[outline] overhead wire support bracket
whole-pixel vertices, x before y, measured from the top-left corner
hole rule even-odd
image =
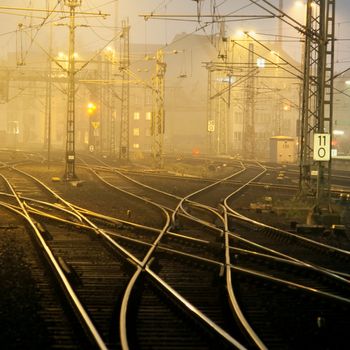
[[[4,10],[23,11],[40,12],[51,13],[70,14],[70,11],[60,10],[40,9],[35,8],[15,7],[4,6],[0,6],[0,10]],[[76,11],[75,14],[78,15],[87,15],[105,17],[110,16],[110,14],[98,12],[92,12]],[[23,14],[19,14],[17,15],[21,15]]]

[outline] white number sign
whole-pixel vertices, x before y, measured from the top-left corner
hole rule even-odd
[[[208,120],[208,132],[214,132],[215,130],[215,121],[213,120]]]
[[[316,161],[329,161],[331,152],[330,151],[330,134],[324,133],[315,133],[314,136],[314,140],[313,159]]]

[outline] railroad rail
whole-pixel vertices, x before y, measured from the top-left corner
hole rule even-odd
[[[34,225],[58,262],[67,281],[91,319],[101,343],[93,342],[102,348],[166,348],[172,347],[213,348],[219,344],[221,348],[297,348],[306,343],[322,345],[330,336],[332,346],[340,344],[339,336],[348,326],[345,315],[349,312],[349,279],[347,274],[348,252],[258,222],[241,214],[231,207],[237,197],[244,195],[271,170],[258,163],[236,162],[231,174],[210,181],[191,178],[179,191],[180,181],[173,177],[169,181],[154,174],[149,178],[134,171],[129,172],[100,161],[90,165],[86,158],[81,168],[84,183],[82,187],[70,187],[62,183],[52,183],[48,189],[49,174],[45,177],[46,184],[39,184],[34,177],[44,177],[40,172],[40,164],[30,175],[22,170],[30,168],[29,164],[3,168],[9,180],[7,185],[1,188],[2,206],[27,218],[35,218]],[[307,306],[304,322],[291,322],[302,314]],[[103,202],[111,204],[115,201],[121,201],[117,208],[109,208]],[[84,192],[84,200],[79,197],[91,182],[91,193]],[[324,258],[326,254],[339,262],[331,264]],[[98,198],[92,188],[96,186],[102,198]],[[280,327],[279,320],[283,320],[288,327]],[[35,186],[16,176],[35,182]],[[40,194],[40,188],[45,188],[46,195]],[[295,305],[291,306],[288,300],[294,300]],[[6,193],[6,186],[13,189]],[[81,327],[87,335],[86,326]]]

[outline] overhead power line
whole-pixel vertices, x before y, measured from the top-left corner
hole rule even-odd
[[[69,11],[61,10],[52,10],[44,9],[28,8],[22,7],[24,8],[18,7],[12,7],[4,6],[0,6],[0,10],[5,10],[22,11],[41,12],[48,13],[46,12],[53,13],[62,13],[67,14],[71,13]],[[77,11],[76,14],[81,15],[85,15],[102,16],[106,16],[104,17],[110,16],[110,14],[98,12],[89,12]]]

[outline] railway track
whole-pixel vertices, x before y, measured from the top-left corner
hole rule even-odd
[[[279,252],[279,242],[273,249],[267,245],[278,236],[275,232],[263,242],[249,233],[265,229],[251,227],[256,224],[241,215],[231,213],[227,200],[234,190],[247,190],[247,186],[265,174],[265,170],[259,165],[250,164],[235,170],[235,174],[202,186],[202,192],[197,182],[189,180],[190,186],[180,195],[158,188],[135,180],[135,176],[126,175],[118,170],[94,164],[93,175],[110,192],[115,191],[118,198],[129,198],[131,211],[136,212],[138,207],[143,208],[146,219],[136,221],[127,215],[121,218],[107,212],[88,209],[71,201],[64,215],[52,214],[57,205],[50,203],[50,214],[42,210],[44,199],[36,198],[27,202],[36,220],[44,223],[47,240],[55,256],[59,256],[73,286],[88,310],[100,309],[93,318],[105,345],[111,348],[174,348],[214,348],[218,344],[223,348],[293,348],[306,344],[321,344],[324,337],[331,336],[334,345],[347,324],[343,319],[335,320],[335,312],[345,316],[349,309],[347,274],[334,266],[320,266],[318,258],[311,262],[304,260],[306,250],[297,257],[288,245]],[[296,324],[290,320],[302,318],[304,305],[308,306],[304,326],[302,320]],[[113,297],[106,281],[120,287]],[[289,321],[287,329],[280,327],[278,320],[285,320],[287,311]],[[102,289],[109,291],[106,297],[99,288],[98,276],[102,276]],[[104,262],[100,254],[110,257]],[[175,179],[168,187],[173,189],[175,185]],[[298,301],[292,307],[288,300]],[[109,265],[114,272],[108,276]],[[148,215],[158,217],[149,221]],[[137,203],[135,207],[131,207],[133,200]],[[277,242],[289,240],[277,238]],[[71,192],[62,190],[61,195]],[[114,331],[119,326],[119,334]],[[303,343],[305,337],[309,343]]]
[[[293,287],[298,286],[305,291],[308,290],[307,285],[306,283],[305,285],[305,278],[300,278],[295,280],[297,281],[286,280],[282,280],[282,279],[278,282],[283,283],[285,283],[290,286],[288,287],[289,289],[291,285],[295,286]],[[338,301],[336,294],[337,293],[343,294],[345,296],[349,295],[348,294],[348,287],[343,285],[339,288],[343,291],[340,292],[339,290],[335,291],[334,290],[330,293],[328,294],[333,295],[332,293],[336,293],[334,295],[334,299]],[[329,281],[328,282],[328,286],[323,286],[322,288],[318,288],[322,289],[326,290],[320,293],[323,297],[327,297],[329,289],[328,290],[329,286],[337,282],[333,280]],[[321,277],[320,276],[316,277],[315,276],[313,282],[312,279],[309,274],[308,278],[308,282],[309,284],[311,279],[311,286],[308,288],[310,289],[314,288],[317,284],[317,280]],[[323,253],[326,251],[327,252],[332,252],[334,248],[330,247],[322,247],[325,249]],[[300,267],[303,272],[302,271],[301,275],[305,274],[305,266]],[[249,183],[262,175],[264,172],[261,174],[259,174],[250,181]],[[319,274],[323,279],[322,271],[317,271],[319,272],[315,275]],[[346,304],[347,300],[346,297],[344,297],[344,301]],[[283,265],[283,262],[280,262],[279,265]],[[292,268],[289,268],[289,274],[291,269]],[[345,284],[348,281],[344,280]],[[193,215],[192,211],[191,213],[191,217]],[[305,253],[304,251],[302,255],[306,254]],[[295,272],[292,274],[297,275]],[[267,257],[268,260],[271,257]],[[256,269],[256,267],[254,271],[258,271]],[[261,271],[259,274],[263,274]],[[339,297],[340,301],[342,297]],[[290,258],[293,259],[292,255]],[[234,255],[237,256],[237,253]],[[271,273],[270,271],[270,275],[271,277]],[[274,275],[272,272],[272,276]],[[302,283],[299,282],[302,281]],[[203,205],[202,208],[203,210]],[[290,248],[289,251],[290,253]]]
[[[82,234],[82,223],[76,224],[73,219],[75,215],[63,226],[61,217],[59,226],[56,221],[51,225],[48,221],[54,221],[54,215],[32,209],[38,203],[44,207],[44,200],[37,195],[32,199],[26,198],[31,211],[38,217],[43,216],[45,220],[45,224],[41,226],[45,242],[63,271],[65,276],[79,301],[89,315],[90,319],[102,341],[109,348],[120,347],[119,337],[114,336],[118,343],[111,341],[112,334],[108,333],[106,328],[113,330],[110,312],[115,312],[118,307],[117,301],[121,298],[110,290],[104,281],[111,283],[115,287],[122,284],[121,274],[132,281],[125,271],[119,271],[111,260],[104,261],[102,257],[108,253],[103,253],[103,245],[98,245],[99,241],[95,239],[91,240],[91,235]],[[150,279],[156,282],[156,288],[163,291],[161,300],[157,300],[157,305],[153,304],[155,299],[150,300],[142,294],[142,305],[146,305],[150,310],[154,310],[162,303],[169,303],[169,299],[177,299],[171,301],[172,309],[180,302],[182,307],[176,307],[183,312],[181,324],[188,318],[192,326],[182,329],[181,334],[177,335],[177,339],[181,339],[185,330],[189,338],[195,328],[202,335],[198,338],[202,344],[203,337],[209,339],[216,338],[215,343],[219,342],[229,347],[235,344],[239,347],[243,348],[236,340],[205,316],[199,311],[193,311],[193,307],[189,307],[187,301],[178,296],[176,292],[157,276]],[[138,268],[135,273],[141,268],[145,269],[155,245],[154,241],[142,261],[128,253],[126,255]],[[122,310],[128,309],[125,305],[132,304],[135,297],[131,292],[131,298],[123,297]],[[119,255],[123,255],[123,249],[116,244],[112,245],[114,255],[119,250]],[[127,310],[120,315],[121,320],[119,324],[127,324]],[[17,191],[23,194],[20,188],[22,183],[15,177]],[[167,332],[161,334],[173,333],[175,329],[170,329],[166,326]],[[108,304],[108,300],[114,301],[113,308]],[[114,272],[109,278],[107,270]],[[148,288],[144,290],[147,296],[150,292]],[[159,328],[152,330],[159,335]],[[151,335],[151,330],[149,330],[146,339]],[[153,272],[148,272],[147,275],[154,276]],[[68,231],[66,225],[72,225]],[[203,326],[198,326],[196,322],[200,322]],[[123,259],[126,265],[128,263],[127,259]],[[153,317],[158,317],[153,311]],[[140,344],[146,340],[140,339]],[[100,234],[103,230],[97,229]],[[100,300],[104,306],[99,305]],[[161,310],[160,315],[165,314]],[[169,320],[169,314],[165,319]],[[169,341],[172,337],[166,337]],[[169,344],[164,347],[169,348]],[[121,290],[125,289],[124,285]]]

